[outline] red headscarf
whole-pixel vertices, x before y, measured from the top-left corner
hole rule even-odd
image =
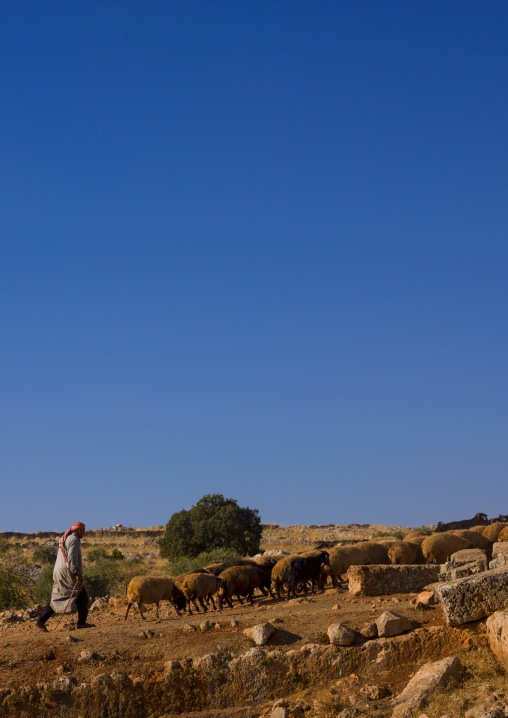
[[[69,535],[74,531],[83,528],[81,529],[85,530],[85,524],[78,521],[73,524],[64,534],[59,541],[59,549],[62,553],[66,564],[69,566],[68,562],[67,555],[65,548],[65,542]]]

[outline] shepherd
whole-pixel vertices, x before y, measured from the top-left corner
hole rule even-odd
[[[56,613],[61,614],[71,613],[77,610],[78,614],[77,629],[95,627],[87,623],[88,609],[88,595],[83,582],[82,557],[80,542],[85,533],[85,523],[75,522],[64,534],[59,541],[59,549],[53,573],[53,588],[50,603],[46,606],[34,624],[41,630],[47,632],[46,623],[48,619]]]

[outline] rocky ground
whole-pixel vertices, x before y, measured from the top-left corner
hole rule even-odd
[[[57,615],[48,622],[49,633],[40,632],[32,621],[0,623],[0,716],[65,716],[71,718],[127,717],[160,718],[174,715],[227,717],[262,716],[277,718],[300,718],[422,715],[476,718],[494,710],[493,718],[501,718],[508,703],[507,677],[488,648],[485,621],[472,622],[461,628],[447,627],[440,606],[417,610],[413,593],[377,597],[351,596],[347,590],[328,587],[324,591],[290,600],[257,597],[254,604],[180,617],[167,605],[156,622],[154,608],[149,608],[144,622],[135,611],[124,621],[124,609],[106,605],[89,614],[96,627],[78,632],[67,618],[59,624]],[[446,688],[436,687],[428,701],[411,714],[398,709],[394,701],[422,667],[449,657],[458,657],[459,667],[447,667],[453,674]],[[352,536],[363,539],[382,529],[370,527],[266,527],[263,547],[296,550],[303,539],[313,541]],[[367,638],[370,626],[387,610],[409,618],[408,628],[400,635],[388,638]],[[243,632],[246,628],[269,622],[276,631],[261,648]],[[331,645],[328,628],[338,623],[354,630],[353,641],[349,646]],[[116,537],[107,533],[101,541],[111,549]],[[141,553],[140,536],[132,535],[132,547]],[[116,546],[130,540],[117,532]],[[101,543],[100,536],[89,536],[90,545]]]

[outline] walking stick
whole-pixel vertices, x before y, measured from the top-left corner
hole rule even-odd
[[[65,615],[67,608],[73,596],[76,587],[78,583],[78,578],[76,578],[76,581],[72,590],[71,596],[70,597],[64,609],[64,611],[55,629],[54,630],[56,631],[60,625],[60,624],[62,620]]]

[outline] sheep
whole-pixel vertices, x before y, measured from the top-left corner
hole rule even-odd
[[[457,551],[470,548],[471,543],[467,540],[451,532],[444,532],[431,535],[422,542],[421,548],[425,559],[428,564],[442,564],[450,560],[451,554]]]
[[[156,603],[156,613],[157,621],[159,618],[159,605],[160,601],[165,600],[169,601],[173,606],[180,617],[180,610],[185,610],[185,599],[183,594],[171,578],[143,576],[135,576],[130,582],[127,591],[127,608],[125,616],[126,621],[131,606],[135,601],[138,605],[138,609],[142,619],[145,620],[140,604]]]
[[[329,565],[322,567],[321,576],[322,580],[321,585],[325,585],[329,574],[332,578],[332,582],[334,587],[338,586],[341,575],[347,572],[348,568],[352,565],[364,565],[370,562],[365,552],[359,549],[357,545],[347,545],[345,546],[337,546],[329,550]]]
[[[421,540],[420,543],[428,536],[432,534],[432,532],[428,530],[415,530],[410,532],[404,536],[403,541],[409,541],[415,544],[415,539]]]
[[[253,559],[238,559],[229,559],[221,563],[211,564],[204,568],[211,573],[216,576],[220,575],[220,573],[230,567],[234,566],[253,565],[257,565]]]
[[[493,542],[497,542],[500,533],[508,524],[503,522],[495,522],[486,527],[483,532],[483,536],[489,539]]]
[[[270,585],[270,579],[268,575],[260,566],[254,565],[246,565],[242,566],[232,566],[227,568],[221,573],[219,577],[223,582],[218,592],[219,598],[219,607],[222,608],[224,601],[231,607],[233,607],[232,596],[237,596],[239,603],[243,605],[241,595],[247,594],[247,600],[253,605],[253,592],[258,587],[265,596],[267,590],[273,598],[273,596]]]
[[[505,526],[501,531],[498,536],[498,540],[499,542],[503,542],[508,541],[508,526]]]
[[[279,558],[272,556],[261,556],[254,559],[253,560],[256,564],[260,566],[268,575],[271,579],[272,570],[275,565],[279,559]]]
[[[473,526],[483,523],[486,527],[489,522],[486,514],[482,513],[477,513],[472,519],[448,522],[449,523],[438,522],[435,531],[441,533],[464,529],[469,529]]]
[[[490,539],[486,537],[474,530],[463,529],[452,532],[457,535],[469,541],[472,548],[477,548],[485,550],[491,559],[492,553],[492,547],[493,543]]]
[[[222,586],[223,582],[220,578],[208,573],[190,573],[184,577],[182,584],[182,591],[187,603],[189,615],[192,615],[191,604],[191,600],[194,604],[195,608],[199,613],[199,608],[196,602],[196,598],[206,613],[207,610],[204,599],[211,600],[214,610],[216,610],[216,606],[213,597],[219,590]],[[219,608],[221,608],[220,599],[219,601]]]
[[[404,565],[422,564],[424,560],[423,554],[420,545],[407,541],[400,541],[396,544],[392,545],[388,551],[388,558],[392,564]]]
[[[367,556],[370,564],[389,564],[388,555],[388,549],[385,545],[371,541],[363,541],[354,545],[364,552]]]
[[[289,600],[292,591],[296,595],[298,583],[305,583],[310,579],[312,582],[312,591],[314,594],[314,584],[320,585],[320,578],[321,568],[323,564],[328,565],[330,564],[328,551],[311,551],[308,556],[301,555],[289,556],[282,559],[272,568],[272,585],[274,585],[278,596],[280,599],[280,588],[285,582],[287,585],[287,600]]]

